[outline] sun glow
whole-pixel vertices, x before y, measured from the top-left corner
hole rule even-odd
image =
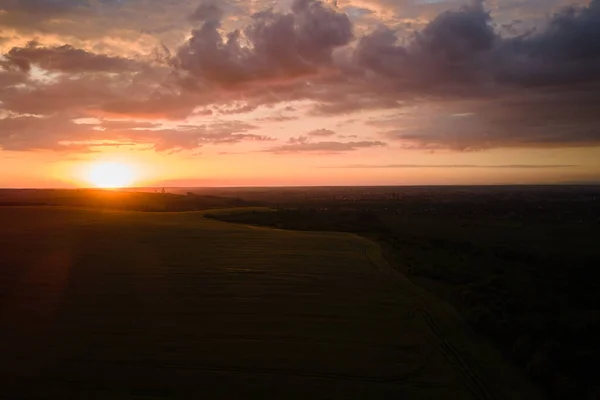
[[[86,180],[91,184],[99,188],[121,188],[131,186],[136,179],[136,177],[133,168],[129,165],[117,162],[103,162],[92,164],[87,173]]]

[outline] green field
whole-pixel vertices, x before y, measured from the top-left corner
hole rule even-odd
[[[151,213],[34,207],[0,207],[0,370],[5,398],[78,398],[143,399],[184,397],[201,398],[345,398],[462,399],[536,399],[537,393],[499,357],[493,348],[473,334],[453,309],[419,289],[387,265],[376,244],[352,234],[297,232],[237,225],[205,219],[202,213]]]

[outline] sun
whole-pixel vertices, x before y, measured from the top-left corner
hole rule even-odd
[[[135,174],[131,166],[117,162],[100,162],[94,164],[90,167],[86,178],[88,182],[96,187],[110,189],[128,187],[135,181]]]

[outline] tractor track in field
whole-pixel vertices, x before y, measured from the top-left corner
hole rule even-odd
[[[450,363],[453,367],[460,371],[465,379],[465,382],[470,391],[479,399],[486,400],[497,400],[497,397],[493,395],[491,391],[486,384],[482,381],[465,360],[453,344],[445,338],[445,336],[429,312],[424,308],[420,310],[421,314],[429,326],[432,332],[438,341],[443,355]]]
[[[449,363],[454,368],[460,372],[464,379],[465,384],[471,392],[477,399],[484,400],[498,400],[498,397],[494,395],[488,386],[469,365],[460,352],[445,336],[442,330],[431,313],[426,305],[426,301],[413,290],[410,291],[414,297],[416,312],[421,315],[429,327],[432,335],[437,341],[441,352],[443,356]],[[367,258],[376,271],[383,272],[381,267],[377,263],[370,255],[366,246],[365,253]],[[384,267],[388,274],[401,274],[388,264]],[[395,279],[396,287],[406,290],[406,285],[402,285]],[[379,245],[373,242],[378,248]],[[407,280],[409,278],[402,277]],[[381,250],[383,256],[383,251]]]

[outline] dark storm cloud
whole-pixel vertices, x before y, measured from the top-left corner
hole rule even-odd
[[[492,55],[495,74],[499,81],[529,86],[538,85],[568,84],[598,80],[600,76],[600,0],[592,0],[588,7],[568,7],[552,17],[546,29],[536,33],[506,40],[500,42]]]
[[[46,70],[76,73],[85,72],[117,72],[132,71],[142,68],[140,64],[132,60],[124,58],[92,53],[69,45],[65,45],[52,47],[45,47],[36,42],[30,42],[24,47],[13,47],[5,56],[8,62],[16,66],[23,71],[29,71],[32,65],[36,65]]]
[[[263,151],[277,154],[294,153],[302,153],[306,152],[315,153],[332,153],[347,152],[357,150],[362,148],[385,147],[386,143],[379,141],[363,141],[341,142],[332,141],[312,142],[307,136],[299,136],[288,140],[286,144],[269,148]]]
[[[204,0],[189,17],[190,21],[202,23],[205,22],[211,22],[217,24],[220,22],[223,17],[224,12],[219,5],[217,0]]]
[[[600,92],[600,0],[592,0],[587,7],[567,7],[552,16],[545,27],[519,36],[505,37],[493,28],[493,22],[479,1],[458,10],[444,12],[435,18],[407,42],[402,43],[396,31],[383,26],[360,39],[353,53],[342,62],[346,74],[365,77],[366,97],[391,109],[402,108],[402,104],[420,104],[418,99],[422,98],[429,102],[443,99],[457,101],[472,99],[473,103],[463,113],[474,113],[470,118],[448,118],[443,111],[409,122],[401,118],[396,126],[381,133],[387,139],[401,142],[405,148],[430,149],[478,150],[502,147],[575,147],[600,145],[600,134],[597,128]],[[356,106],[356,95],[336,92],[338,101],[327,99],[322,108],[333,113],[341,113]]]
[[[597,79],[599,74],[600,0],[592,0],[587,7],[567,8],[552,17],[546,27],[517,37],[503,37],[480,0],[456,10],[443,12],[409,38],[403,37],[404,31],[383,26],[358,40],[355,50],[347,52],[349,60],[342,61],[333,57],[334,52],[351,43],[353,27],[348,15],[363,14],[365,10],[355,7],[347,7],[344,13],[317,0],[294,0],[289,13],[276,12],[270,9],[254,14],[245,28],[222,35],[223,4],[215,0],[204,0],[188,18],[199,27],[191,32],[191,37],[176,53],[173,63],[193,78],[181,81],[188,86],[229,86],[245,83],[270,81],[280,83],[293,78],[303,77],[319,84],[318,74],[349,74],[353,79],[353,87],[341,88],[356,93],[362,92],[356,82],[368,76],[363,86],[371,87],[380,83],[387,93],[405,97],[410,93],[433,92],[440,95],[448,92],[473,94],[492,85],[528,86],[562,84]],[[21,11],[45,13],[67,12],[91,6],[89,1],[45,0],[5,0],[0,7],[10,12]],[[126,65],[127,61],[87,53],[69,46],[37,50],[40,58],[58,52],[57,57],[65,57],[65,66],[71,58],[86,65],[106,64],[115,69]],[[347,98],[331,104],[331,113],[344,109]],[[315,89],[307,96],[318,97],[324,93]],[[406,8],[409,4],[387,1],[385,5],[400,4]],[[120,4],[120,1],[102,1],[108,4]],[[367,79],[374,73],[380,80]]]
[[[456,11],[448,11],[441,14],[430,22],[424,29],[416,34],[408,46],[399,45],[396,32],[386,27],[382,27],[360,39],[356,49],[355,56],[359,65],[382,76],[394,79],[406,88],[428,86],[453,82],[467,82],[477,79],[478,70],[485,67],[483,56],[493,48],[497,37],[490,23],[491,18],[483,8],[480,1]]]
[[[318,73],[320,68],[331,66],[332,53],[335,48],[348,44],[353,37],[351,23],[346,15],[335,10],[316,0],[294,0],[291,13],[279,13],[269,10],[256,13],[252,16],[250,24],[242,31],[233,31],[224,39],[220,33],[222,15],[216,3],[212,1],[203,3],[192,16],[194,20],[202,22],[202,26],[192,31],[192,36],[178,51],[175,61],[180,69],[187,72],[205,84],[227,86],[265,80],[287,79]]]
[[[516,37],[504,38],[494,29],[490,15],[479,1],[455,11],[448,11],[439,15],[413,37],[407,46],[399,44],[397,32],[383,26],[359,40],[354,56],[358,65],[394,82],[397,90],[431,90],[451,85],[509,84],[516,86],[549,85],[566,84],[600,79],[600,0],[592,0],[588,7],[568,7],[553,16],[545,28]]]

